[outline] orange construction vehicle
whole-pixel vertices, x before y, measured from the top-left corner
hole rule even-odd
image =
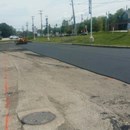
[[[28,43],[28,39],[26,38],[19,38],[16,42],[16,44],[27,44]]]

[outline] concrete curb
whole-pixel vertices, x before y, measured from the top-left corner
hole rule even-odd
[[[100,45],[96,45],[84,44],[77,44],[73,43],[75,44],[72,43],[72,45],[83,46],[96,47],[109,48],[120,48],[124,49],[122,48],[126,49],[130,49],[130,46],[112,46],[106,45],[102,45],[98,44]]]

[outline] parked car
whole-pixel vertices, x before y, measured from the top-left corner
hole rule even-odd
[[[19,37],[14,35],[10,36],[9,38],[13,40],[13,39],[16,40],[14,39],[19,39]]]
[[[82,32],[81,35],[88,35],[88,32]]]

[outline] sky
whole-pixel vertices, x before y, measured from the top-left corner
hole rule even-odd
[[[47,16],[48,16],[49,23],[53,28],[56,24],[59,26],[60,26],[63,20],[70,20],[72,16],[72,11],[71,0],[0,0],[0,23],[7,23],[7,24],[12,26],[18,30],[21,30],[23,26],[25,30],[26,28],[26,23],[28,23],[28,26],[31,31],[32,25],[32,16],[34,16],[34,23],[37,28],[40,28],[41,23],[40,22],[40,17],[39,10],[42,10],[43,12],[42,19],[43,17],[43,25],[47,24],[45,22],[46,15]],[[93,16],[105,16],[107,12],[114,14],[118,9],[123,8],[123,9],[130,8],[130,0],[92,0],[92,2],[93,10],[92,8]],[[84,20],[90,17],[88,12],[88,1],[90,0],[72,0],[74,1],[74,5],[76,18],[76,22],[80,22],[81,20],[81,14]]]

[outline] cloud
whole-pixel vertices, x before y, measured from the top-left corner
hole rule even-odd
[[[63,18],[64,19],[68,19],[72,17],[72,8],[70,4],[72,2],[69,0],[1,0],[0,5],[0,24],[1,22],[5,22],[8,24],[13,26],[17,28],[21,28],[21,27],[26,25],[26,21],[27,23],[28,21],[30,30],[31,28],[32,21],[31,16],[35,16],[35,24],[39,29],[40,27],[40,19],[39,10],[42,10],[43,12],[43,25],[45,25],[45,16],[48,15],[49,21],[50,24],[53,25],[62,23]],[[101,4],[97,5],[93,4],[93,14],[94,16],[105,15],[106,13],[106,11],[108,11],[112,13],[116,11],[118,9],[126,6],[126,2],[118,3],[112,3],[110,2],[114,0],[93,0],[93,3],[109,2],[112,4]],[[77,17],[76,20],[79,21],[81,20],[80,16],[80,12],[82,15],[83,13],[87,15],[84,16],[84,18],[87,18],[88,14],[88,0],[74,0],[75,6],[75,13]],[[127,1],[127,4],[129,7],[130,3],[130,2]],[[80,5],[76,4],[79,3],[80,3]]]

